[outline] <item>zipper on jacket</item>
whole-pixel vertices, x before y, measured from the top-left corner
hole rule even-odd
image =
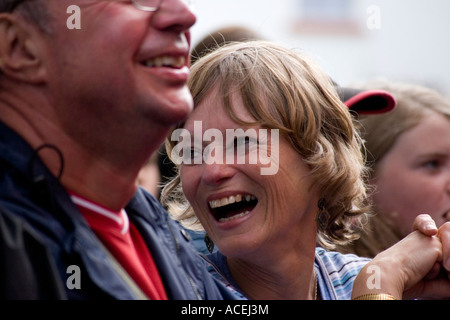
[[[176,253],[181,263],[180,250],[180,245],[178,241],[170,222],[166,218],[166,223],[167,223],[172,237],[174,242],[175,242],[176,252]],[[182,264],[181,264],[184,272],[191,285],[192,288],[197,298],[197,300],[203,300],[199,292],[195,283],[192,278],[184,268]]]

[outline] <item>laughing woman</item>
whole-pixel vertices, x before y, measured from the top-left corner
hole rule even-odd
[[[365,170],[359,135],[354,128],[350,114],[337,95],[328,77],[308,57],[268,42],[257,41],[235,44],[218,49],[195,63],[191,71],[190,88],[194,98],[195,109],[186,122],[180,125],[168,141],[168,153],[180,167],[180,175],[165,188],[163,199],[169,199],[173,205],[175,200],[185,209],[178,218],[186,224],[200,224],[220,250],[207,257],[213,267],[215,274],[245,297],[252,299],[350,299],[354,278],[370,260],[351,255],[344,255],[328,251],[338,244],[344,244],[357,237],[356,232],[369,210],[364,182]],[[437,258],[430,252],[431,267]]]

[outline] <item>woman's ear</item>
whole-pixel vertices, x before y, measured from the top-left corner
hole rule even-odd
[[[4,13],[0,15],[0,70],[5,75],[16,80],[32,83],[42,83],[45,79],[46,72],[41,59],[41,53],[39,50],[39,41],[42,41],[42,37],[40,37],[36,27],[23,21],[18,19],[10,14]],[[35,32],[30,28],[36,28]]]

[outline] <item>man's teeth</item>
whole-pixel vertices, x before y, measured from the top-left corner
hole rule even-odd
[[[175,68],[180,68],[184,66],[185,64],[185,57],[183,56],[173,57],[175,56],[161,56],[145,61],[144,64],[148,67],[158,67],[167,66]]]
[[[223,222],[230,221],[234,219],[236,219],[244,216],[250,213],[250,211],[247,211],[243,212],[239,214],[226,218],[221,218],[220,217],[219,222]]]
[[[251,195],[243,195],[239,194],[237,195],[236,195],[210,201],[209,200],[209,204],[212,209],[217,208],[238,202],[245,201],[249,202],[256,199],[256,197]]]

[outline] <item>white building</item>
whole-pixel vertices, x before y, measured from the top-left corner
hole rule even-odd
[[[334,79],[342,85],[368,80],[379,77],[428,85],[450,96],[450,1],[445,0],[265,0],[194,0],[194,9],[198,18],[197,23],[192,29],[192,41],[193,45],[210,32],[224,26],[237,25],[250,27],[268,39],[292,48],[301,48],[316,60],[328,73]]]

